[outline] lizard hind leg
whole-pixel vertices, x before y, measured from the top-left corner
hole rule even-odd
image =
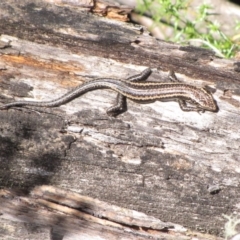
[[[107,114],[110,116],[116,117],[118,115],[126,111],[127,109],[127,101],[126,97],[119,93],[118,92],[117,97],[116,104],[107,109]],[[130,77],[126,79],[127,81],[134,82],[141,82],[147,80],[147,79],[151,73],[152,72],[150,68],[146,68],[145,70],[140,73]]]
[[[152,72],[150,68],[147,68],[140,73],[130,77],[126,79],[127,81],[134,82],[141,82],[147,80],[147,79],[150,75]]]
[[[116,100],[117,98],[116,104],[115,104],[109,108],[107,110],[107,114],[110,116],[115,117],[120,114],[126,111],[127,110],[127,106],[126,97],[119,93],[118,92]]]

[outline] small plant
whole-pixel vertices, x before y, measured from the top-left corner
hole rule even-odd
[[[142,1],[138,0],[138,3],[136,9],[140,14],[150,15],[154,21],[154,27],[157,25],[163,32],[166,25],[173,27],[173,33],[171,38],[166,37],[165,40],[168,40],[180,43],[185,43],[189,41],[199,43],[203,47],[209,48],[215,52],[218,56],[222,57],[229,58],[234,56],[235,52],[239,50],[239,46],[235,44],[234,40],[240,38],[240,35],[235,36],[235,38],[231,39],[224,34],[221,30],[219,24],[210,20],[211,13],[210,12],[212,9],[210,5],[206,4],[202,4],[195,10],[191,11],[192,20],[187,19],[187,11],[190,11],[189,1],[185,0],[174,0],[176,1],[168,0],[144,0]],[[240,29],[240,22],[236,22],[236,29]]]
[[[236,227],[239,223],[240,225],[240,219],[238,217],[234,216],[223,215],[223,217],[224,217],[228,220],[225,225],[225,240],[229,239],[229,237],[231,237],[235,235],[236,233],[237,235]]]

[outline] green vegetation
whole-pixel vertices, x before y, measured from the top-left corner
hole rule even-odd
[[[237,225],[239,225],[240,224],[240,220],[237,216],[233,216],[223,215],[223,217],[224,217],[228,220],[225,225],[225,238],[226,240],[238,233],[236,230]]]
[[[212,8],[209,4],[202,4],[196,9],[190,9],[189,4],[189,0],[138,0],[136,11],[142,14],[146,14],[151,16],[154,21],[153,27],[157,26],[163,30],[166,25],[173,27],[173,33],[171,38],[164,38],[167,40],[183,44],[189,41],[193,42],[197,42],[201,46],[213,50],[218,56],[222,57],[229,58],[233,57],[236,52],[239,51],[239,45],[235,44],[234,39],[232,39],[227,36],[222,32],[218,23],[214,21],[210,20]],[[236,22],[236,30],[240,28],[240,22]],[[187,14],[188,16],[190,12],[192,20],[187,19]]]

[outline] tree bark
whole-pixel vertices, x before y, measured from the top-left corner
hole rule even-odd
[[[150,67],[153,71],[148,81],[168,81],[168,71],[173,69],[180,81],[200,87],[208,85],[220,109],[217,113],[207,112],[200,114],[193,112],[183,112],[176,102],[156,102],[142,105],[128,100],[128,111],[115,118],[108,116],[105,111],[114,101],[116,93],[110,90],[98,90],[87,93],[71,102],[56,108],[31,108],[21,107],[0,111],[0,160],[1,164],[0,175],[1,188],[15,188],[30,192],[34,187],[45,184],[61,187],[122,207],[142,212],[163,221],[181,225],[189,229],[200,232],[207,232],[214,235],[222,235],[225,222],[224,214],[239,213],[238,200],[240,196],[239,185],[240,159],[239,155],[240,137],[239,124],[240,120],[239,83],[240,77],[239,70],[240,63],[235,60],[226,60],[215,57],[213,52],[203,49],[187,46],[181,46],[152,38],[143,27],[94,15],[94,6],[56,5],[40,1],[25,0],[18,3],[11,1],[0,3],[1,14],[0,28],[2,34],[0,38],[0,98],[2,104],[16,100],[30,99],[38,101],[53,99],[65,93],[70,89],[88,80],[100,77],[126,78]]]
[[[186,230],[178,225],[169,223],[165,223],[155,218],[139,212],[114,206],[85,196],[51,186],[41,186],[35,188],[27,197],[8,190],[0,190],[1,201],[0,210],[3,218],[8,219],[10,215],[12,220],[25,222],[35,226],[47,227],[51,229],[48,235],[53,239],[58,239],[56,236],[66,239],[93,239],[101,237],[103,239],[173,239],[173,235],[179,239],[185,240],[187,238],[184,234],[172,232],[170,236],[164,231],[171,229]],[[21,235],[21,239],[24,239],[25,235]]]

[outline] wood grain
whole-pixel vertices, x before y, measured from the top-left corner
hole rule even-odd
[[[83,195],[90,196],[124,208],[140,211],[163,221],[182,225],[190,229],[222,236],[226,220],[221,214],[239,213],[239,145],[240,131],[239,64],[236,60],[217,59],[211,51],[169,43],[152,38],[143,27],[107,19],[94,15],[70,6],[46,5],[43,0],[33,2],[25,0],[19,6],[10,1],[0,4],[1,14],[0,26],[2,35],[0,39],[0,99],[2,104],[18,99],[47,100],[55,98],[85,81],[100,77],[108,77],[125,78],[137,73],[148,67],[154,69],[149,81],[167,81],[168,71],[173,69],[180,81],[198,86],[209,86],[219,107],[219,113],[207,112],[201,115],[194,112],[182,112],[176,102],[156,102],[142,105],[128,100],[128,111],[116,118],[109,118],[105,111],[115,100],[116,93],[109,90],[99,90],[88,93],[65,105],[51,109],[39,108],[32,109],[22,108],[0,111],[0,148],[1,154],[0,185],[5,188],[17,188],[28,192],[36,186],[45,184],[65,187]],[[12,16],[8,4],[13,4],[16,14]]]

